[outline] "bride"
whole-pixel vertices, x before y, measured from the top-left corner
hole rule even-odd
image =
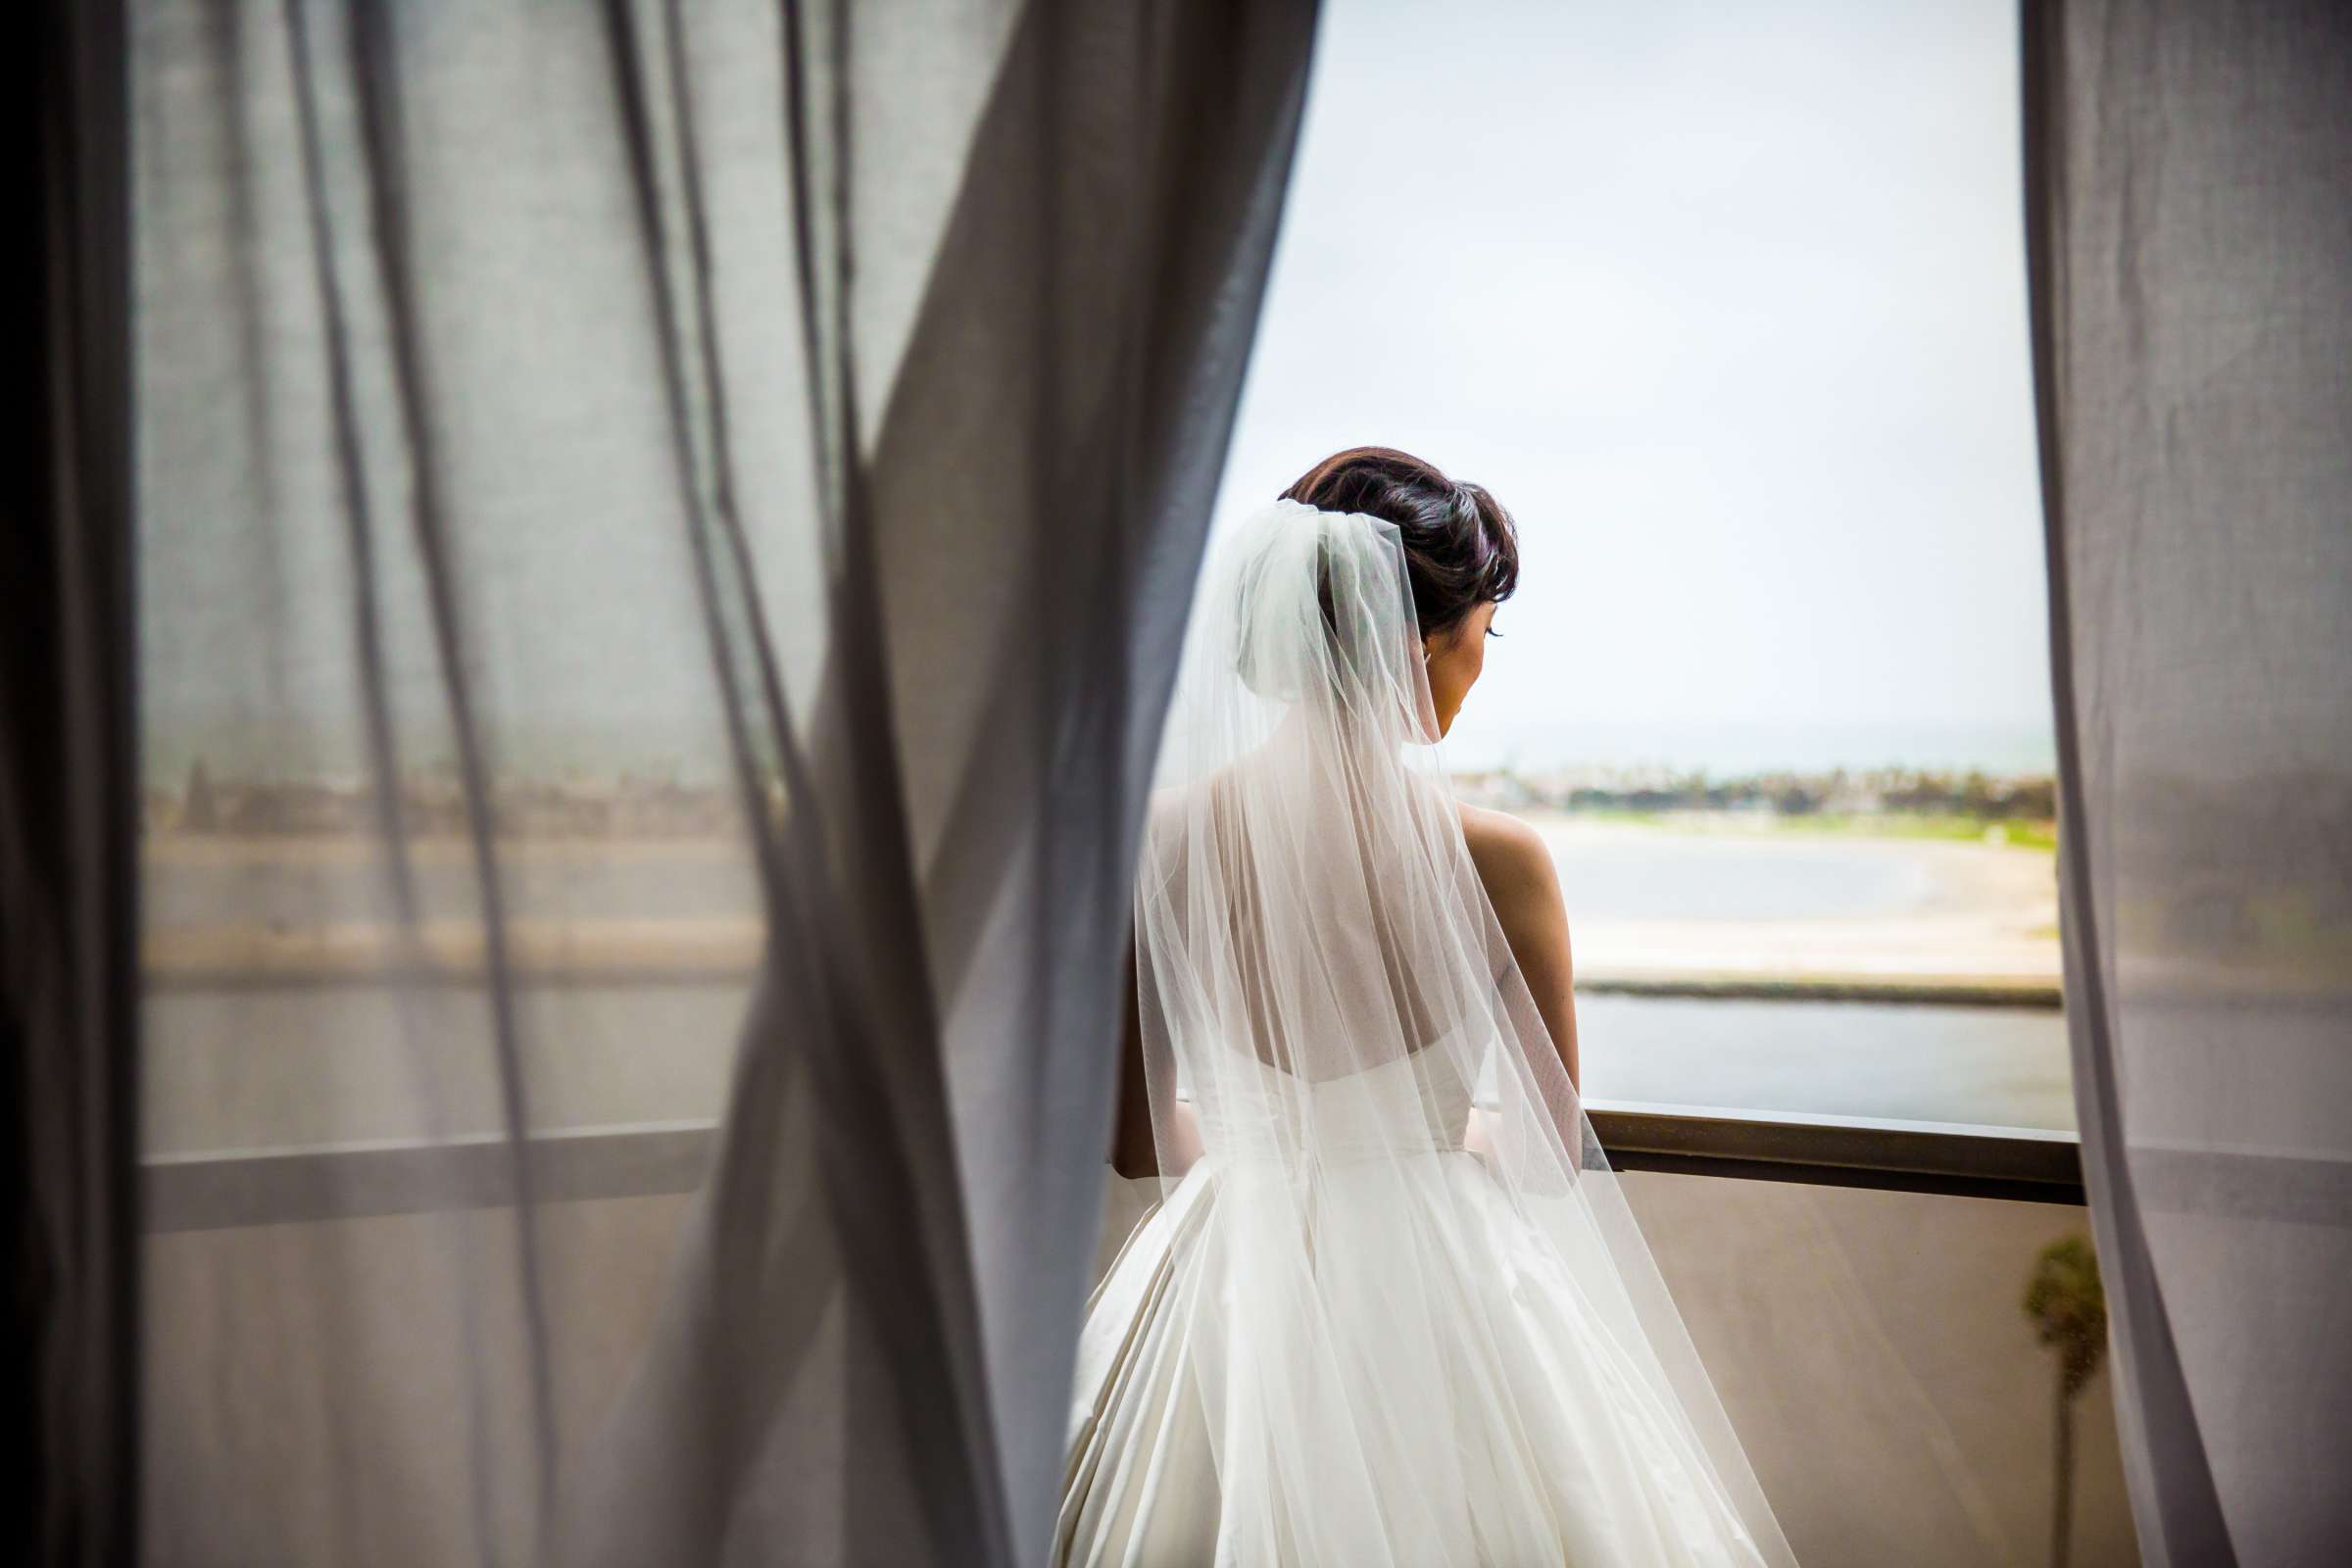
[[[1454,802],[1435,748],[1480,673],[1491,621],[1518,573],[1513,524],[1492,497],[1397,451],[1366,447],[1333,456],[1246,524],[1212,557],[1172,712],[1137,880],[1127,1071],[1115,1163],[1124,1174],[1157,1173],[1160,1191],[1088,1303],[1055,1546],[1056,1563],[1437,1568],[1441,1565],[1782,1564],[1793,1561],[1580,1109],[1568,933],[1554,870],[1540,838],[1516,819]]]

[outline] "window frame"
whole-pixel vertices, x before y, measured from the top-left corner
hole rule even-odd
[[[512,1206],[526,1159],[535,1202],[688,1195],[699,1188],[716,1152],[722,1128],[712,1120],[546,1131],[528,1139],[519,1156],[502,1136],[157,1156],[142,1163],[142,1231],[151,1234]],[[2084,1201],[2079,1141],[2069,1133],[1785,1113],[1758,1115],[1691,1107],[1593,1102],[1586,1109],[1613,1169],[2082,1205]]]

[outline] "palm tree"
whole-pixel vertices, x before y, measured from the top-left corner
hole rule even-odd
[[[2068,1560],[2073,1468],[2072,1403],[2099,1367],[2106,1348],[2107,1325],[2102,1285],[2092,1245],[2079,1234],[2049,1245],[2039,1254],[2024,1299],[2024,1309],[2041,1344],[2056,1348],[2058,1361],[2052,1568],[2064,1568]]]

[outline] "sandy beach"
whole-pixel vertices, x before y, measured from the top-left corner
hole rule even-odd
[[[1706,975],[2006,985],[2034,991],[2057,986],[2060,970],[2054,863],[2050,854],[2004,844],[1776,829],[1768,825],[1656,826],[1532,811],[1526,814],[1553,850],[1570,914],[1580,977],[1592,983]]]

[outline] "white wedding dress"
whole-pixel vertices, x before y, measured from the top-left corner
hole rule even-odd
[[[1429,1568],[1445,1565],[1746,1565],[1793,1561],[1596,1146],[1468,860],[1457,808],[1444,782],[1397,536],[1384,521],[1279,502],[1239,530],[1205,577],[1137,881],[1137,987],[1163,1188],[1094,1293],[1082,1333],[1056,1564]],[[1473,1108],[1482,1071],[1492,1071],[1493,1100]]]

